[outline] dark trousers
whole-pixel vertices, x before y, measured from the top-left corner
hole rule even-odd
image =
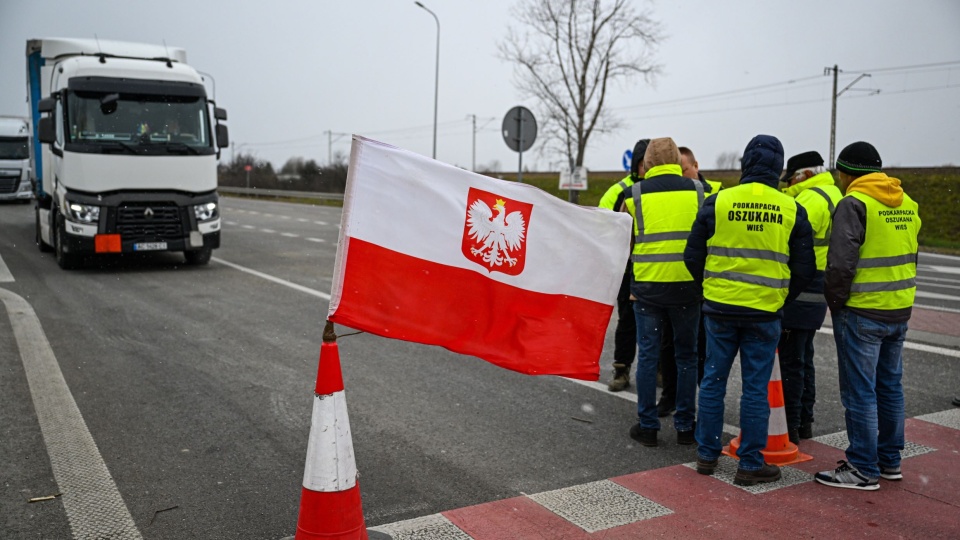
[[[779,340],[778,348],[786,418],[788,429],[798,429],[801,424],[808,424],[814,421],[813,410],[816,396],[813,342],[816,330],[784,329]]]
[[[614,363],[623,364],[628,370],[634,361],[636,355],[637,339],[636,321],[633,307],[633,303],[630,299],[630,288],[632,280],[632,274],[625,273],[617,297],[618,322],[615,331]]]
[[[675,401],[677,385],[677,369],[675,359],[675,352],[673,332],[669,325],[665,325],[662,334],[660,357],[660,367],[662,376],[663,388],[661,398],[670,401]],[[706,355],[706,333],[704,327],[704,317],[702,313],[699,318],[699,325],[697,349],[697,363],[698,367],[697,380],[698,387],[702,380]]]

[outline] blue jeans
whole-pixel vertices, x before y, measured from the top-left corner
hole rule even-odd
[[[696,439],[699,445],[698,455],[705,460],[716,460],[722,452],[721,438],[724,420],[724,401],[728,377],[734,360],[739,350],[742,376],[742,395],[740,401],[740,414],[741,442],[737,453],[740,459],[739,468],[748,471],[760,470],[765,463],[761,451],[766,447],[770,409],[768,399],[768,387],[774,364],[776,350],[781,331],[781,320],[765,321],[735,320],[714,318],[708,315],[704,318],[707,337],[707,357],[700,389]]]
[[[880,476],[879,466],[899,467],[904,443],[904,398],[902,384],[902,350],[908,323],[884,323],[855,313],[849,310],[842,310],[832,316],[839,366],[839,380],[841,400],[844,407],[847,433],[850,444],[846,451],[847,461],[867,477],[876,478]]]
[[[787,425],[788,429],[795,430],[802,425],[811,424],[814,418],[813,412],[816,396],[814,357],[813,343],[816,331],[808,329],[783,329],[778,346]]]
[[[677,431],[689,431],[693,429],[696,405],[697,365],[697,337],[700,312],[700,303],[671,307],[646,304],[638,301],[633,303],[637,326],[637,340],[638,348],[636,378],[639,423],[641,428],[659,430],[660,426],[656,403],[656,375],[661,346],[661,333],[665,324],[670,324],[673,331],[677,374],[676,411],[674,415],[674,426]]]

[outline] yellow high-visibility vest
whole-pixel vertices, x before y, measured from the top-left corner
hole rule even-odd
[[[691,229],[704,198],[704,185],[698,180],[684,179],[692,183],[692,190],[668,191],[648,193],[643,193],[644,180],[633,185],[631,197],[624,200],[628,211],[634,218],[634,238],[632,264],[635,281],[650,282],[681,282],[694,280],[683,262],[683,252]],[[678,165],[666,165],[651,168],[644,177],[649,178],[666,174],[681,174]]]
[[[845,196],[857,198],[866,205],[866,226],[863,244],[860,248],[860,256],[846,306],[867,309],[892,310],[912,307],[915,298],[916,286],[916,255],[918,247],[918,235],[921,225],[917,203],[904,193],[904,199],[899,207],[889,207],[869,196],[859,192],[852,192]]]
[[[610,187],[604,194],[600,200],[598,207],[617,211],[621,210],[618,208],[614,208],[616,201],[620,195],[626,188],[631,187],[634,183],[631,175],[627,175],[625,178]]]
[[[722,190],[716,195],[715,210],[715,232],[708,242],[703,286],[705,299],[715,302],[746,307],[775,314],[783,305],[788,293],[790,280],[789,257],[789,241],[796,219],[797,205],[794,199],[773,188],[761,183],[749,183]]]

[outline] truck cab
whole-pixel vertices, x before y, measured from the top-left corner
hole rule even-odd
[[[32,200],[33,194],[30,182],[29,141],[29,125],[25,118],[10,116],[0,116],[0,201],[20,201],[28,203]]]
[[[180,48],[98,40],[46,39],[27,42],[28,94],[34,128],[31,152],[33,190],[37,200],[36,213],[37,243],[41,250],[53,250],[61,268],[76,268],[87,255],[157,251],[181,251],[190,264],[206,264],[220,243],[220,221],[217,189],[217,163],[221,148],[229,145],[224,111],[208,98],[201,74],[186,63],[186,53]]]

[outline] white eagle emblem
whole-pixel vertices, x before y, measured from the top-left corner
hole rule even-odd
[[[479,256],[491,267],[500,266],[505,262],[512,267],[517,263],[517,259],[510,256],[509,252],[514,251],[520,248],[525,236],[525,223],[521,212],[517,211],[506,214],[505,203],[504,199],[497,199],[493,208],[498,214],[493,217],[493,212],[488,205],[478,198],[469,208],[467,221],[469,238],[477,244],[482,244],[479,248],[471,247],[471,253]]]

